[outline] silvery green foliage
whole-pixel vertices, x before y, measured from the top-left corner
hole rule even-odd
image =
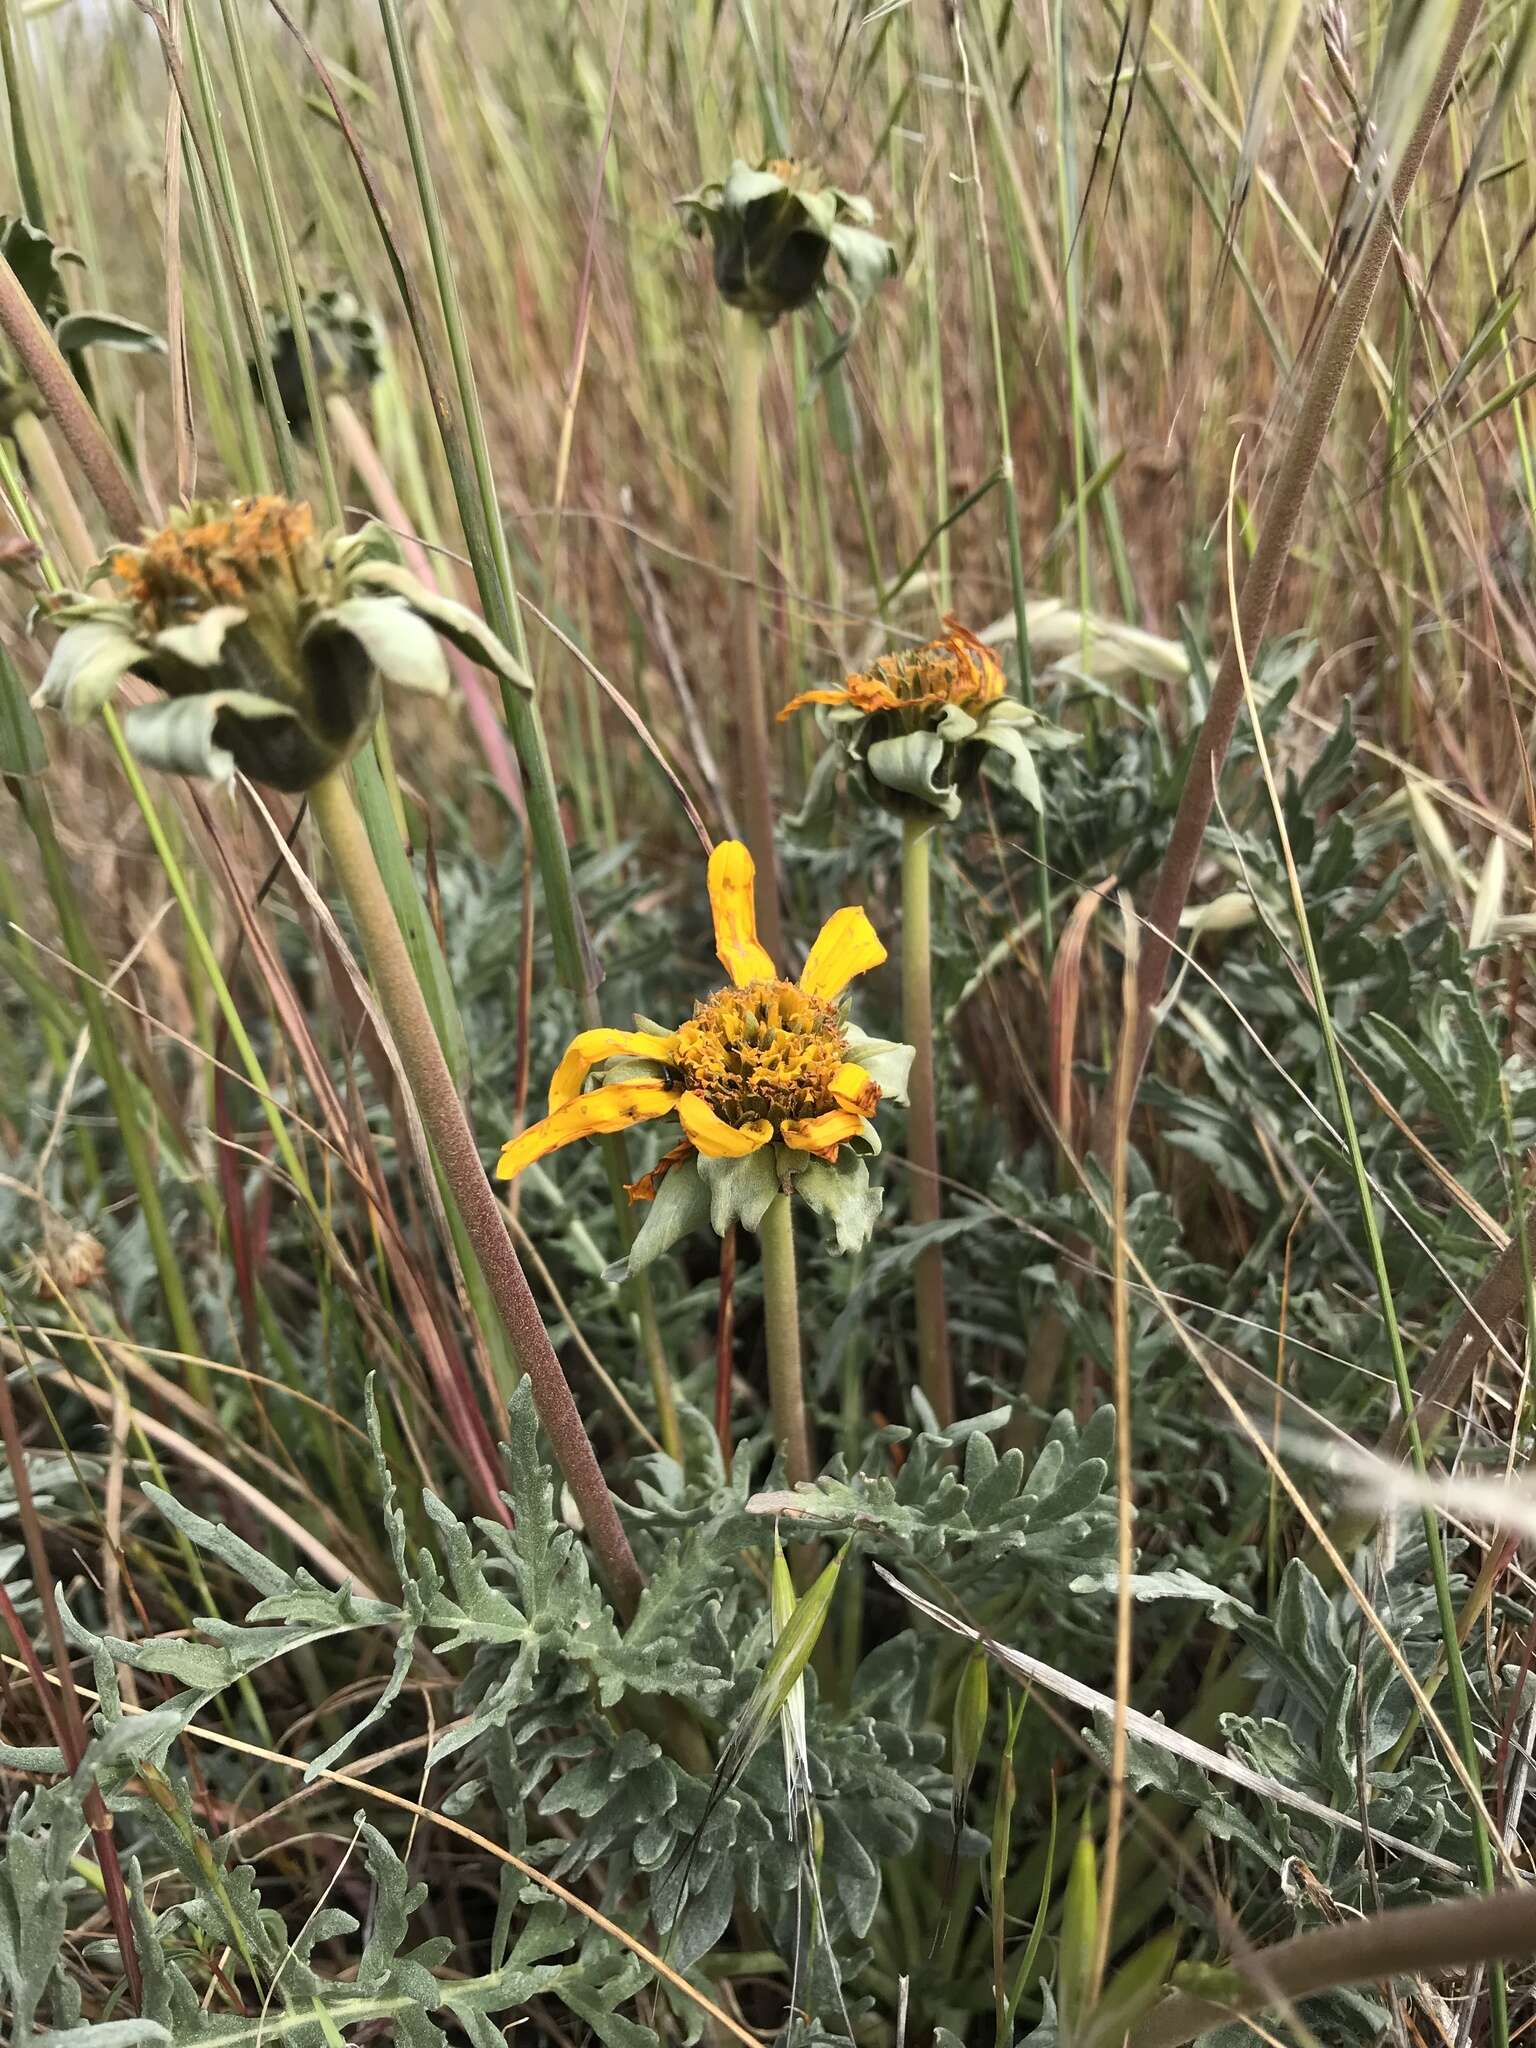
[[[241,1623],[201,1619],[196,1632],[127,1642],[97,1635],[60,1602],[71,1639],[91,1655],[102,1708],[89,1766],[141,1852],[180,1877],[185,1895],[155,1919],[131,1876],[148,2013],[180,2048],[256,2048],[255,2028],[213,2010],[176,1957],[189,1941],[233,1950],[299,2048],[320,2048],[326,2028],[308,2015],[317,2000],[336,2027],[386,2015],[410,2048],[437,2048],[448,2019],[490,2048],[490,2016],[541,1995],[561,2000],[611,2048],[640,2048],[653,2037],[618,2010],[638,1989],[639,1968],[509,1869],[505,1874],[495,1969],[470,1983],[437,1977],[445,1947],[404,1943],[417,1896],[382,1835],[358,1822],[377,1901],[355,1972],[336,1982],[313,1959],[358,1932],[350,1916],[326,1906],[296,1933],[262,1903],[254,1872],[208,1841],[178,1784],[177,1738],[223,1691],[296,1650],[344,1635],[382,1632],[395,1638],[393,1669],[370,1713],[310,1760],[309,1772],[334,1766],[393,1700],[420,1652],[470,1661],[432,1755],[448,1812],[498,1815],[508,1848],[569,1885],[601,1873],[603,1909],[639,1934],[660,1929],[673,1967],[691,1968],[747,1907],[789,1956],[805,1920],[804,1868],[777,1744],[764,1743],[740,1777],[723,1789],[692,1773],[638,1724],[646,1696],[658,1697],[660,1733],[683,1698],[712,1726],[725,1727],[751,1697],[771,1642],[764,1588],[742,1559],[764,1549],[769,1525],[749,1508],[753,1461],[744,1453],[727,1480],[703,1424],[690,1419],[698,1455],[689,1472],[658,1456],[642,1479],[636,1521],[651,1580],[634,1620],[623,1633],[592,1577],[583,1545],[558,1517],[526,1381],[511,1401],[506,1462],[512,1523],[461,1521],[441,1500],[423,1497],[431,1543],[413,1547],[389,1478],[370,1393],[368,1411],[399,1598],[369,1600],[278,1565],[230,1531],[153,1488],[145,1494],[180,1535],[259,1595]],[[806,1673],[808,1769],[822,1829],[818,1875],[825,1926],[840,1972],[855,1968],[881,1896],[882,1866],[929,1837],[937,1854],[948,1848],[950,1793],[941,1734],[926,1724],[928,1649],[911,1630],[885,1641],[858,1666],[847,1701],[833,1705]],[[41,1997],[65,1931],[64,1899],[29,1881],[29,1910],[44,1917],[28,1951]],[[113,1667],[122,1663],[177,1687],[152,1713],[122,1716]],[[835,2016],[842,1993],[824,1949],[809,1960],[808,1993]],[[59,1771],[57,1751],[3,1752],[9,1765]],[[959,1540],[981,1534],[971,1517]]]
[[[851,1473],[836,1459],[813,1487],[796,1492],[794,1515],[816,1529],[855,1533],[876,1554],[898,1562],[914,1561],[966,1603],[1052,1582],[1062,1590],[1075,1581],[1101,1581],[1115,1560],[1114,1500],[1105,1490],[1113,1447],[1114,1411],[1105,1406],[1081,1430],[1067,1411],[1057,1416],[1032,1466],[1017,1448],[998,1452],[991,1439],[1009,1418],[1004,1409],[941,1432],[885,1431],[886,1442],[907,1444],[907,1456],[894,1475]]]

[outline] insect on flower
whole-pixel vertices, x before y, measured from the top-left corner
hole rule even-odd
[[[1060,745],[1068,738],[1006,692],[1006,675],[993,649],[953,618],[945,618],[946,635],[919,647],[881,656],[867,671],[849,675],[841,687],[809,689],[798,694],[777,714],[781,721],[808,706],[820,707],[823,728],[858,770],[872,799],[900,815],[958,817],[964,794],[975,781],[987,748],[1007,758],[1013,787],[1037,810],[1042,799],[1032,752],[1041,745]]]
[[[168,701],[128,709],[123,734],[134,753],[161,770],[228,781],[237,767],[254,781],[289,792],[306,790],[348,760],[368,738],[379,713],[382,681],[435,696],[446,693],[450,676],[440,639],[526,690],[532,680],[471,610],[430,590],[401,565],[392,536],[376,524],[351,535],[317,532],[311,506],[271,496],[186,506],[142,545],[118,549],[106,563],[115,591],[103,596],[71,594],[48,608],[47,617],[64,627],[34,701],[60,710],[72,726],[90,722],[130,673],[158,685]]]
[[[865,1156],[880,1149],[872,1119],[882,1099],[904,1100],[912,1048],[868,1038],[846,1019],[841,1001],[851,980],[886,960],[886,952],[862,907],[839,908],[821,929],[797,982],[783,980],[756,935],[754,862],[743,843],[728,840],[716,848],[709,862],[708,883],[717,950],[731,983],[696,1005],[693,1016],[671,1033],[639,1021],[638,1030],[592,1029],[578,1034],[557,1067],[548,1093],[549,1115],[505,1145],[497,1177],[510,1180],[538,1158],[582,1138],[623,1131],[640,1122],[676,1115],[684,1140],[629,1192],[652,1205],[630,1255],[629,1270],[638,1270],[707,1218],[720,1235],[738,1220],[754,1231],[780,1191],[797,1192],[835,1225],[840,1250],[854,1250],[867,1239],[882,1193],[869,1185]],[[600,1068],[602,1085],[583,1093],[588,1078]]]

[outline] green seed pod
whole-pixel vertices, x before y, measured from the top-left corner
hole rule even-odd
[[[1084,2019],[1092,1985],[1097,1943],[1099,1906],[1097,1858],[1092,1832],[1085,1825],[1074,1850],[1062,1912],[1057,1975],[1057,2001],[1063,2040],[1075,2040]]]
[[[711,182],[678,201],[688,232],[713,239],[715,284],[726,303],[767,325],[809,303],[828,283],[829,260],[835,256],[842,276],[832,285],[848,305],[855,321],[878,287],[896,272],[895,250],[871,230],[873,211],[864,198],[821,183],[807,167],[791,160],[772,159],[755,168],[737,159],[724,180]]]
[[[965,1807],[985,1733],[989,1706],[989,1660],[986,1652],[978,1643],[970,1653],[956,1690],[951,1729],[951,1764],[954,1825],[957,1833],[963,1822]]]
[[[156,684],[167,701],[129,709],[123,733],[134,753],[161,770],[228,781],[237,768],[252,780],[290,793],[307,789],[340,766],[369,738],[380,707],[382,682],[441,696],[450,681],[442,641],[524,689],[532,686],[525,673],[474,613],[422,585],[400,565],[390,535],[374,526],[354,535],[316,533],[311,507],[270,496],[182,509],[142,546],[121,548],[108,559],[114,595],[68,597],[47,615],[65,626],[33,702],[61,710],[69,724],[83,725],[102,709],[129,672]]]

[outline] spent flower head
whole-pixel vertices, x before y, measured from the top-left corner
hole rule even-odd
[[[442,640],[520,687],[532,687],[524,671],[474,612],[428,588],[402,566],[393,537],[376,524],[353,534],[318,532],[310,506],[270,495],[180,508],[163,529],[107,558],[107,594],[66,594],[46,615],[64,627],[34,701],[58,709],[73,726],[85,725],[111,699],[126,674],[142,677],[162,689],[167,701],[128,709],[123,734],[134,753],[159,769],[227,781],[237,768],[252,780],[289,792],[304,791],[346,761],[369,737],[380,707],[382,681],[437,696],[447,691],[449,676]]]
[[[377,321],[350,287],[329,287],[304,297],[302,307],[317,385],[322,396],[364,391],[382,373],[385,361],[382,335]],[[265,345],[285,414],[294,431],[307,435],[312,425],[293,322],[285,308],[272,308],[265,315]],[[251,369],[252,382],[260,387],[254,363]]]
[[[883,1099],[904,1101],[912,1048],[867,1037],[848,1021],[842,1001],[851,979],[884,961],[886,952],[862,908],[844,906],[823,925],[797,981],[784,980],[756,936],[754,864],[745,845],[729,840],[716,848],[709,862],[708,885],[718,954],[731,983],[697,1004],[691,1017],[670,1033],[639,1020],[638,1030],[590,1029],[577,1035],[556,1069],[549,1092],[547,1116],[504,1146],[497,1177],[510,1180],[534,1161],[581,1138],[622,1131],[637,1123],[676,1115],[683,1138],[629,1193],[652,1205],[629,1256],[629,1271],[638,1271],[707,1218],[720,1235],[738,1221],[754,1231],[779,1192],[796,1192],[834,1225],[840,1250],[856,1250],[867,1238],[883,1196],[869,1184],[866,1155],[880,1150],[872,1118]],[[602,1084],[584,1093],[587,1078],[600,1068]]]
[[[848,675],[841,686],[803,690],[779,711],[780,721],[808,706],[818,707],[823,729],[858,772],[870,797],[899,816],[956,818],[989,748],[1006,759],[1013,788],[1037,810],[1042,800],[1033,755],[1038,748],[1069,743],[1069,737],[1006,691],[1006,675],[994,651],[956,619],[946,618],[947,635],[924,645],[881,656],[865,671]]]
[[[890,244],[872,232],[873,210],[864,198],[822,183],[808,166],[793,160],[771,159],[756,167],[737,159],[723,181],[712,181],[677,201],[690,234],[709,234],[713,243],[715,283],[726,303],[767,325],[809,303],[826,286],[835,291],[849,308],[853,328],[873,293],[896,272],[896,255]],[[828,272],[835,257],[840,276]]]

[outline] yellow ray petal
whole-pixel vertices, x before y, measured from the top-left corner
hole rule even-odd
[[[803,707],[814,705],[834,706],[850,702],[850,692],[845,688],[833,689],[813,689],[800,692],[780,708],[776,716],[781,723]]]
[[[667,1114],[678,1102],[680,1090],[652,1083],[614,1084],[577,1097],[506,1144],[497,1163],[496,1178],[509,1181],[536,1160],[581,1138],[616,1132]]]
[[[718,956],[735,986],[778,979],[774,963],[757,940],[755,910],[755,865],[745,844],[731,839],[716,846],[708,866],[708,884]]]
[[[807,994],[827,1001],[835,1000],[852,979],[885,961],[887,953],[862,907],[848,906],[835,911],[820,931],[800,977],[799,987]]]
[[[858,1112],[842,1109],[835,1109],[811,1118],[787,1121],[781,1126],[780,1137],[789,1148],[833,1158],[840,1144],[859,1134],[864,1120]]]
[[[866,1070],[853,1062],[845,1062],[833,1076],[829,1089],[833,1101],[840,1110],[853,1111],[865,1117],[872,1116],[880,1099],[880,1090]]]
[[[713,1158],[743,1157],[758,1150],[773,1138],[772,1124],[764,1118],[737,1128],[725,1123],[701,1096],[688,1091],[678,1101],[678,1116],[686,1134],[703,1156]]]
[[[674,1042],[672,1035],[659,1035],[648,1031],[595,1028],[577,1034],[559,1064],[550,1084],[548,1106],[551,1115],[578,1095],[593,1065],[620,1054],[632,1054],[665,1062],[670,1057]]]

